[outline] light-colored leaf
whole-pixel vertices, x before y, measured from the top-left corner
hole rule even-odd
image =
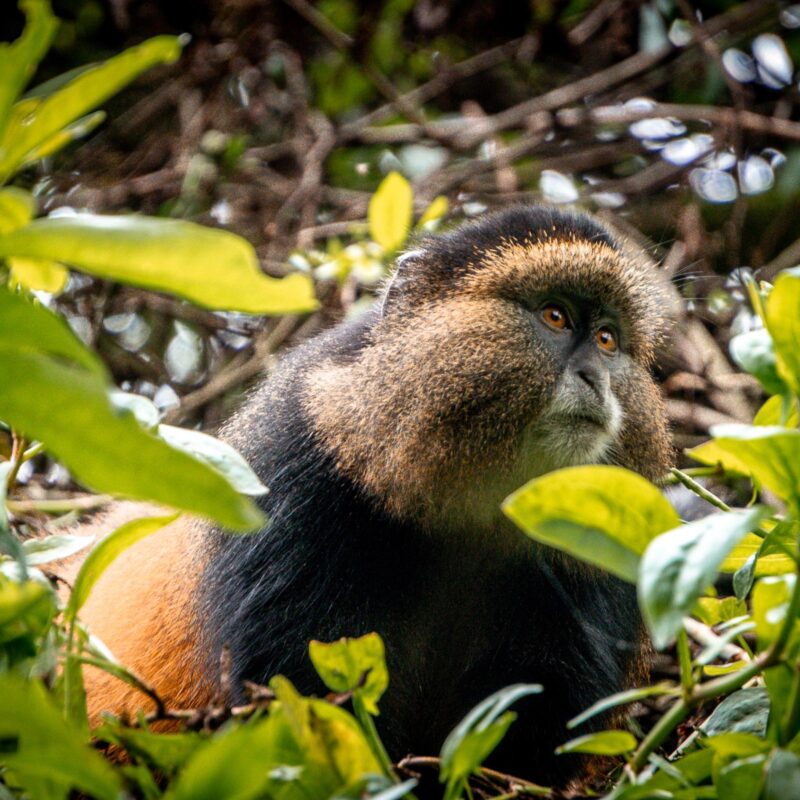
[[[768,331],[764,329],[758,329],[740,334],[732,338],[729,347],[730,353],[734,361],[740,368],[756,377],[769,394],[780,394],[786,390],[786,386],[778,373],[776,356],[772,339]]]
[[[0,417],[32,439],[40,441],[73,472],[78,479],[93,489],[139,499],[146,499],[215,519],[232,530],[250,530],[263,524],[263,516],[248,498],[241,496],[217,471],[177,450],[143,429],[129,412],[121,412],[111,404],[105,382],[94,374],[39,353],[6,348],[0,338]]]
[[[757,507],[745,512],[721,512],[671,530],[653,540],[641,560],[638,585],[639,603],[655,646],[659,649],[665,647],[682,626],[683,617],[690,613],[697,599],[714,579],[724,559],[735,544],[758,525],[769,513],[767,508]]]
[[[84,70],[64,87],[41,100],[29,114],[24,125],[10,123],[0,141],[0,147],[4,151],[0,163],[0,181],[4,180],[28,159],[29,154],[63,129],[83,116],[120,90],[143,72],[158,64],[174,62],[180,55],[181,50],[178,38],[173,36],[157,36],[133,47],[97,66]]]
[[[552,472],[531,481],[504,501],[502,510],[531,538],[600,567],[630,582],[636,582],[639,558],[653,538],[679,524],[680,520],[676,512],[655,486],[637,474],[616,466],[593,465],[568,468]]]
[[[769,576],[757,581],[752,591],[752,615],[756,625],[756,632],[760,648],[765,648],[778,634],[786,615],[789,605],[790,598],[796,581],[796,576],[791,574],[780,576]]]
[[[39,539],[33,538],[25,540],[22,545],[26,556],[27,565],[38,565],[58,560],[65,559],[90,546],[95,539],[91,536],[85,536],[69,534],[58,534]]]
[[[9,258],[8,262],[10,269],[10,281],[13,286],[21,286],[32,291],[42,291],[54,294],[61,292],[65,285],[69,276],[68,270],[58,262],[38,259],[18,258]]]
[[[13,42],[0,44],[0,120],[0,143],[7,125],[10,109],[34,73],[39,62],[47,51],[57,28],[57,21],[51,11],[49,3],[44,0],[21,0],[20,7],[26,14],[26,25],[20,38]]]
[[[752,475],[754,479],[768,488],[783,499],[800,501],[800,430],[784,428],[779,426],[755,426],[730,424],[715,426],[711,429],[713,440],[692,449],[688,453],[692,458],[709,465],[721,465],[724,469],[746,475]]]
[[[99,541],[85,559],[75,579],[64,615],[67,622],[72,622],[88,598],[92,588],[105,570],[122,552],[140,540],[158,531],[175,520],[180,515],[176,513],[167,516],[145,517],[126,522]]]
[[[330,644],[312,640],[309,645],[309,656],[316,670],[328,688],[336,693],[358,692],[363,700],[366,710],[373,716],[378,714],[378,701],[388,687],[389,677],[386,667],[383,641],[377,633],[371,633],[358,638],[343,638]]]
[[[31,193],[16,187],[6,187],[0,190],[0,234],[6,233],[16,228],[26,225],[32,218],[36,211],[36,201]]]
[[[675,693],[675,686],[663,682],[655,685],[627,690],[613,694],[598,701],[580,714],[570,720],[567,724],[568,729],[573,729],[597,715],[613,708],[649,697]]]
[[[767,324],[773,340],[779,374],[796,395],[800,395],[800,267],[794,267],[779,274],[767,299],[766,308]]]
[[[411,226],[413,207],[413,192],[409,183],[400,173],[392,171],[386,176],[370,200],[368,208],[368,218],[370,237],[390,252],[395,251],[405,243]]]
[[[46,309],[30,298],[10,292],[0,287],[0,346],[25,351],[36,352],[61,358],[71,361],[100,378],[106,377],[106,370],[99,358],[78,339],[64,320]]]
[[[429,224],[437,221],[446,215],[449,209],[449,204],[447,198],[442,195],[438,195],[429,205],[417,223],[417,227],[423,231]]]
[[[777,395],[768,398],[756,414],[753,421],[753,425],[766,426],[780,426],[782,423],[781,416],[783,411],[784,397]],[[800,418],[796,401],[792,400],[789,405],[788,411],[789,411],[784,427],[791,428],[796,428],[800,422]]]
[[[581,753],[610,756],[627,754],[637,748],[637,740],[630,732],[617,730],[606,730],[578,737],[556,748],[556,754]]]
[[[161,424],[157,429],[158,436],[172,446],[207,464],[222,474],[233,487],[240,493],[252,496],[264,495],[268,490],[263,484],[243,457],[230,445],[210,435],[197,431]]]
[[[39,219],[0,238],[0,257],[20,257],[58,260],[99,277],[177,294],[204,307],[264,314],[298,313],[314,310],[317,306],[310,277],[296,273],[280,279],[268,277],[261,272],[252,246],[242,238],[226,231],[208,228],[185,221],[132,216],[105,216],[81,214],[76,216]]]

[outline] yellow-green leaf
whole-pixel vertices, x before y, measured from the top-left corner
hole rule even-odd
[[[25,155],[20,167],[24,167],[34,163],[39,160],[55,153],[73,141],[86,136],[101,124],[106,118],[106,113],[102,111],[97,111],[83,117],[44,140]]]
[[[636,749],[637,741],[631,732],[616,730],[607,730],[575,738],[555,749],[557,754],[582,753],[611,756],[616,755],[623,755]]]
[[[411,226],[413,207],[413,192],[409,183],[403,176],[396,172],[390,172],[382,182],[370,200],[368,211],[369,230],[372,239],[389,251],[395,251],[405,243]]]
[[[259,269],[255,251],[247,241],[227,231],[208,228],[188,222],[135,216],[105,216],[82,214],[72,217],[39,219],[0,238],[0,257],[18,257],[58,260],[100,277],[173,293],[208,308],[267,314],[299,313],[313,310],[317,306],[310,277],[294,273],[281,279],[265,276]]]
[[[69,275],[68,270],[62,265],[54,261],[23,258],[8,258],[10,269],[10,281],[12,286],[21,286],[29,290],[37,290],[57,294],[64,288]]]
[[[774,287],[767,298],[766,311],[768,328],[773,340],[773,344],[777,361],[778,373],[791,388],[795,394],[800,394],[800,266],[781,272],[776,280]]]
[[[32,218],[36,209],[36,201],[32,194],[16,187],[7,187],[0,190],[0,234],[7,233],[28,223]]]
[[[13,115],[0,143],[0,182],[6,179],[28,158],[29,154],[59,132],[116,93],[143,72],[157,64],[174,62],[179,56],[181,50],[178,38],[173,36],[157,36],[129,49],[101,64],[83,71],[65,86],[42,100],[27,117],[24,125]]]
[[[703,463],[711,465],[719,464],[726,470],[751,476],[783,499],[797,501],[800,497],[800,430],[783,428],[779,426],[754,426],[730,424],[714,426],[711,431],[713,439],[687,452],[691,457]]]
[[[761,426],[780,426],[782,423],[781,417],[783,412],[784,400],[782,396],[776,395],[771,397],[763,404],[754,417],[753,424]],[[788,415],[784,427],[793,428],[797,428],[800,421],[798,414],[798,406],[796,400],[790,400],[788,407]]]
[[[167,444],[141,427],[132,413],[120,410],[111,402],[106,384],[100,376],[42,353],[8,348],[0,338],[0,418],[33,439],[40,441],[73,472],[77,479],[94,489],[138,499],[145,499],[212,518],[232,530],[250,530],[264,523],[263,515],[249,499],[239,494],[219,472]]]
[[[449,204],[447,198],[442,195],[438,195],[427,208],[418,222],[417,227],[423,231],[428,224],[439,220],[446,214],[449,208]]]
[[[49,3],[44,0],[22,0],[19,5],[26,15],[26,25],[20,38],[13,42],[0,44],[0,121],[0,142],[3,142],[3,133],[6,128],[10,109],[34,72],[39,62],[47,51],[57,28],[57,21],[51,11]],[[0,148],[0,160],[2,160],[2,152]]]
[[[71,622],[88,598],[92,588],[105,570],[123,551],[145,537],[161,529],[175,520],[180,515],[176,513],[167,516],[145,517],[130,521],[122,525],[98,542],[85,559],[74,582],[65,613],[66,622]]]
[[[593,465],[566,468],[549,473],[530,482],[505,500],[502,510],[531,538],[607,570],[630,582],[636,581],[640,556],[656,536],[681,524],[676,512],[655,486],[637,474],[617,466]]]
[[[386,667],[383,641],[377,633],[371,633],[358,638],[343,638],[330,644],[312,640],[309,645],[309,655],[315,668],[327,687],[336,693],[356,692],[360,695],[368,712],[374,716],[378,714],[377,702],[387,688],[389,679]]]
[[[28,682],[13,674],[0,675],[0,741],[4,744],[0,751],[0,767],[6,767],[24,787],[45,785],[55,792],[52,797],[66,797],[72,788],[97,800],[118,800],[123,794],[120,778],[109,763],[83,741],[81,734],[67,722],[56,708],[42,684],[37,681]],[[44,796],[31,792],[28,796]]]

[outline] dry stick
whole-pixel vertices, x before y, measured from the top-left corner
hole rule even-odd
[[[659,103],[648,109],[633,109],[617,105],[597,107],[593,109],[575,108],[564,109],[555,114],[557,123],[564,127],[576,127],[588,124],[629,124],[639,120],[657,117],[672,117],[682,121],[707,122],[733,129],[737,126],[754,133],[772,135],[800,142],[800,123],[768,116],[749,111],[739,111],[735,108],[704,105],[690,105]]]
[[[622,4],[622,0],[602,0],[594,9],[587,13],[585,17],[567,33],[567,39],[573,46],[578,47],[584,44],[593,34],[597,32],[608,19],[619,9]]]
[[[447,67],[427,82],[401,96],[401,100],[405,105],[420,106],[445,91],[456,82],[471,77],[501,64],[513,57],[525,39],[518,38],[511,41],[482,52],[455,64]],[[356,135],[365,128],[379,122],[388,117],[398,109],[397,102],[390,102],[350,123],[343,125],[338,132],[339,140],[346,141]]]

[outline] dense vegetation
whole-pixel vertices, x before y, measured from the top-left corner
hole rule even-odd
[[[264,522],[250,498],[265,490],[238,453],[206,433],[169,424],[186,420],[212,426],[277,349],[340,314],[359,314],[410,235],[513,199],[543,199],[593,209],[646,247],[653,236],[690,307],[661,366],[678,445],[691,448],[666,482],[686,486],[708,504],[708,515],[686,525],[659,489],[618,467],[579,467],[541,477],[509,497],[503,508],[527,535],[634,582],[658,658],[652,684],[607,699],[572,721],[572,726],[612,706],[633,711],[627,727],[566,741],[560,750],[611,756],[602,791],[615,798],[792,798],[800,792],[800,430],[800,255],[794,233],[800,149],[778,150],[800,139],[792,59],[800,53],[800,10],[767,2],[706,4],[707,20],[686,3],[508,4],[514,39],[479,2],[441,6],[393,0],[366,10],[354,2],[292,0],[276,11],[258,3],[204,4],[195,22],[165,15],[152,3],[114,5],[117,56],[100,46],[113,20],[94,2],[63,3],[60,29],[46,0],[22,0],[19,28],[0,49],[0,409],[0,554],[0,797],[293,798],[408,797],[420,777],[438,775],[444,797],[545,795],[549,790],[480,767],[514,721],[513,703],[540,686],[512,686],[485,700],[452,732],[441,752],[390,763],[372,722],[389,681],[378,636],[310,645],[309,657],[332,694],[323,699],[301,697],[283,676],[251,689],[248,704],[233,709],[224,693],[207,709],[171,709],[82,626],[79,613],[97,578],[123,549],[186,512],[207,516],[238,532]],[[57,592],[58,562],[92,543],[62,530],[115,495],[155,501],[175,511],[125,524],[92,550],[69,591]],[[86,663],[105,669],[153,699],[154,713],[89,729],[81,677]],[[104,124],[103,103],[119,116],[76,151],[73,143]],[[111,99],[127,84],[160,64],[126,100]],[[136,39],[137,26],[155,35],[122,51],[127,30]],[[175,732],[161,734],[150,726],[165,719],[178,723]],[[195,23],[192,45],[170,33]],[[101,756],[110,746],[129,755],[122,763]],[[165,110],[174,99],[178,121]]]

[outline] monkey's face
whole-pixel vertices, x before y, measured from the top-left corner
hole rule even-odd
[[[626,465],[654,478],[663,472],[670,456],[663,405],[648,369],[660,325],[655,278],[611,247],[580,239],[504,242],[485,252],[445,253],[440,246],[418,252],[402,263],[365,347],[352,362],[324,364],[310,376],[307,407],[325,444],[333,451],[341,468],[396,515],[422,517],[432,525],[455,519],[491,525],[505,496],[531,478],[559,467],[587,463],[610,462]],[[448,257],[452,265],[449,271],[441,269]]]

